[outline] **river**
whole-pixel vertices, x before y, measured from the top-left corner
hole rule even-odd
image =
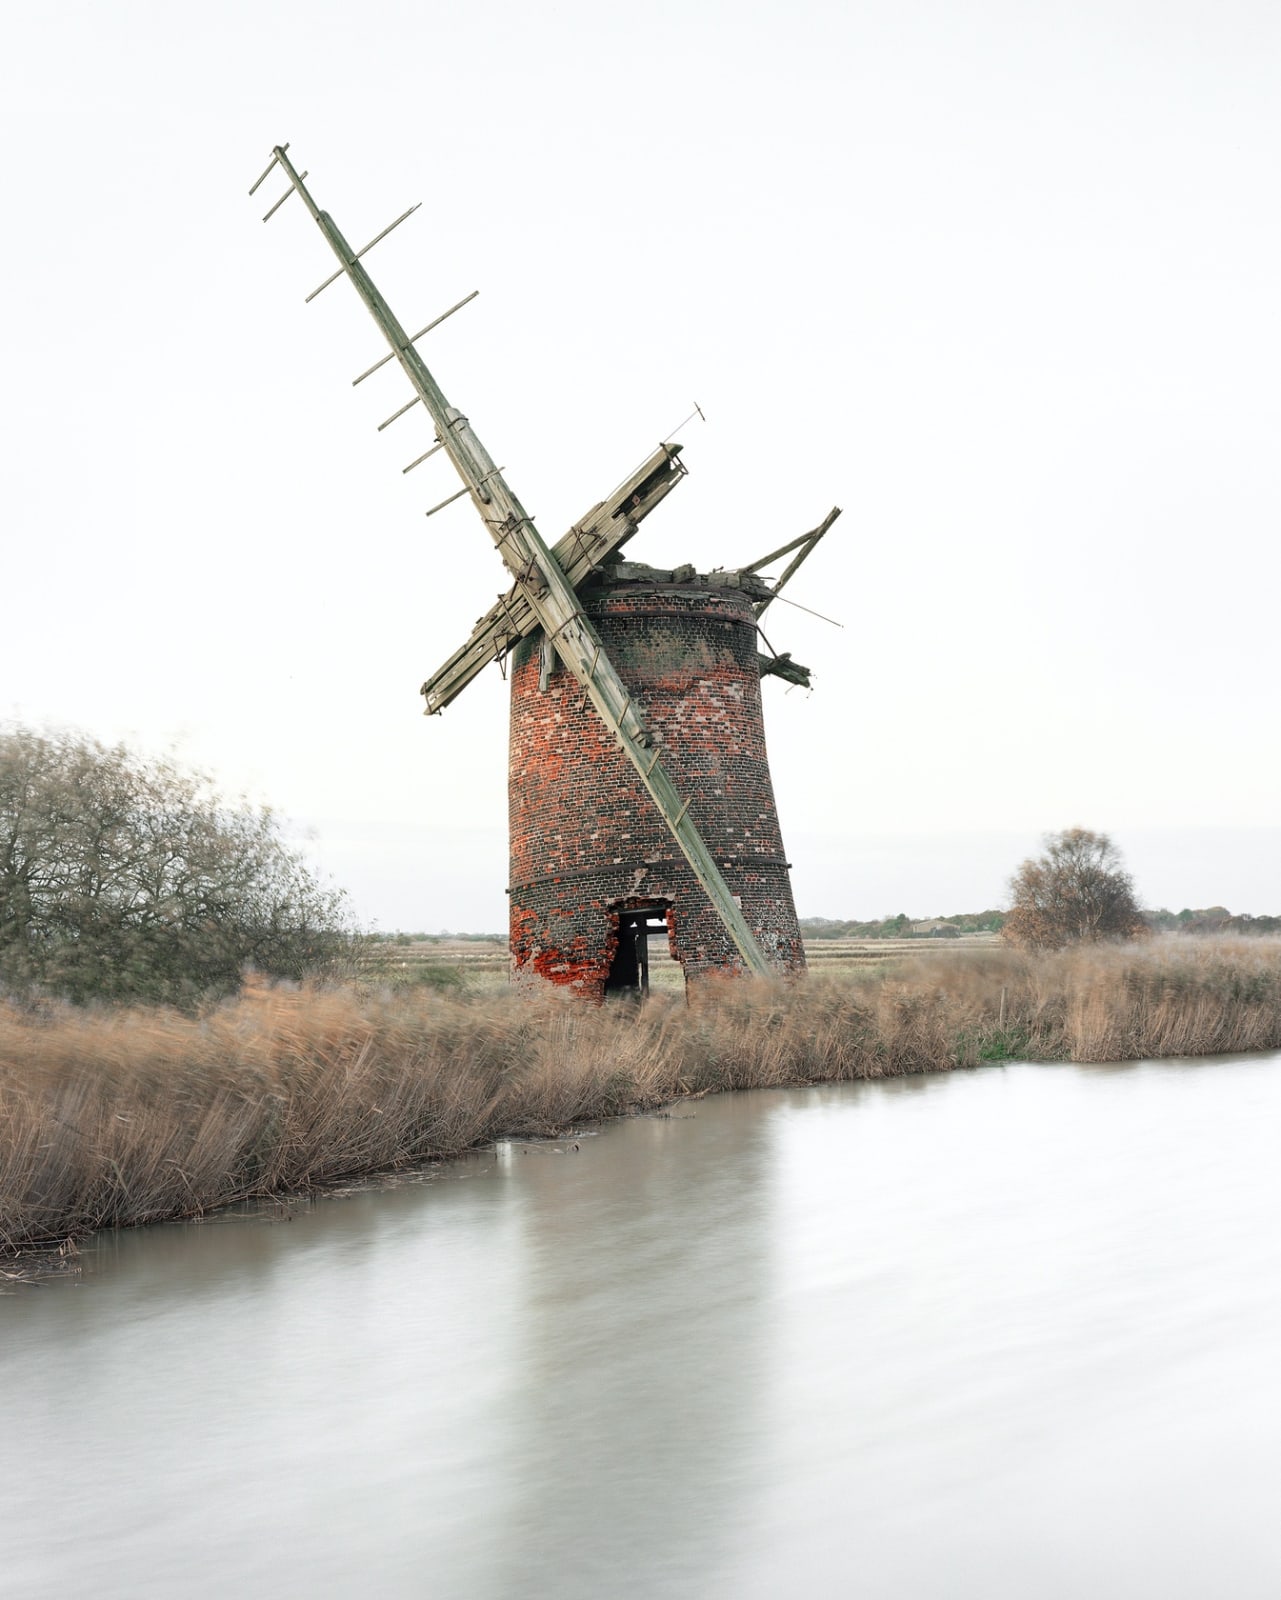
[[[1279,1368],[1281,1353],[1281,1055],[1106,1067],[1014,1066],[882,1083],[713,1097],[550,1144],[509,1145],[386,1187],[195,1223],[102,1235],[85,1247],[79,1274],[0,1298],[0,1502],[6,1513],[0,1592],[26,1600],[377,1597],[752,1600],[813,1593],[883,1600],[1251,1599],[1281,1595]]]

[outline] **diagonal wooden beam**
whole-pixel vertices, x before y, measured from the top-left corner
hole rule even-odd
[[[573,588],[634,535],[639,524],[687,473],[679,460],[680,444],[661,444],[610,496],[590,509],[551,550]],[[424,682],[420,691],[426,700],[425,715],[443,711],[493,660],[503,657],[517,641],[539,627],[539,621],[520,584],[514,585],[477,623],[467,641]]]
[[[773,593],[767,598],[757,603],[754,609],[758,620],[786,584],[813,550],[841,513],[841,508],[834,506],[816,528],[752,563],[742,570],[755,572],[794,550],[798,552],[773,587]]]

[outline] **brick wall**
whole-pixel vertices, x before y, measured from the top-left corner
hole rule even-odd
[[[572,986],[591,998],[601,996],[616,944],[618,912],[653,906],[666,915],[670,948],[690,979],[740,972],[742,960],[636,772],[557,657],[545,689],[540,689],[540,634],[518,646],[511,663],[511,732],[509,773],[511,950],[514,974]],[[690,582],[618,581],[581,592],[582,601],[662,754],[661,758],[766,954],[784,972],[803,969],[804,959],[773,795],[764,741],[755,623],[748,594],[696,576]]]

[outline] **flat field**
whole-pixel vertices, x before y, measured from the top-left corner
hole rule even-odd
[[[479,993],[507,987],[508,949],[504,938],[461,938],[441,936],[398,944],[379,944],[370,960],[370,967],[397,986],[457,987]],[[998,935],[981,932],[952,939],[920,938],[893,940],[861,940],[849,938],[808,939],[805,946],[809,970],[816,975],[837,976],[856,971],[886,970],[925,957],[947,957],[999,948]],[[682,988],[682,975],[663,938],[656,935],[649,940],[651,985],[655,990],[674,991]]]

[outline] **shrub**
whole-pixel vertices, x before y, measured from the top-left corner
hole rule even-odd
[[[343,895],[321,884],[284,840],[272,811],[224,804],[203,775],[71,732],[41,733],[15,728],[0,732],[0,985],[14,995],[53,994],[81,1003],[96,999],[161,1002],[188,1007],[210,997],[234,993],[247,965],[275,977],[302,978],[340,957],[352,939]]]
[[[1134,896],[1132,879],[1122,866],[1120,854],[1108,836],[1077,827],[1045,837],[1046,852],[1041,858],[1025,860],[1010,883],[1012,903],[1001,934],[1008,942],[1027,949],[1056,950],[1073,943],[1137,937],[1149,931]]]

